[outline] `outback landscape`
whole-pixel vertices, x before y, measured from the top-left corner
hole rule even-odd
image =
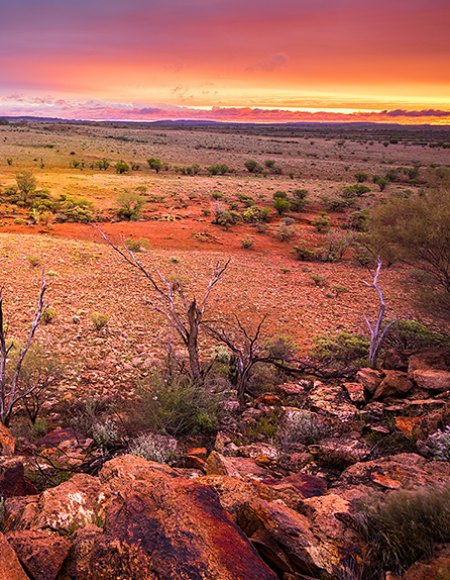
[[[2,308],[0,406],[0,579],[66,580],[73,579],[341,579],[450,578],[450,431],[450,345],[448,331],[450,296],[450,130],[448,126],[296,123],[268,125],[195,122],[115,123],[0,118],[0,243]]]

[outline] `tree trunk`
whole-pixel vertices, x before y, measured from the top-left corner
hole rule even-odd
[[[199,324],[200,324],[198,307],[195,298],[189,308],[188,314],[189,328],[187,346],[191,371],[193,378],[197,381],[201,381],[201,375],[198,351],[198,342]]]

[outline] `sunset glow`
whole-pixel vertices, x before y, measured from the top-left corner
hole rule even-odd
[[[155,120],[164,118],[268,122],[297,121],[363,121],[450,124],[450,5],[448,0],[403,0],[372,2],[357,0],[280,0],[276,3],[265,0],[167,0],[163,3],[152,0],[69,2],[62,0],[0,0],[1,15],[0,64],[0,116],[31,115],[76,119]]]

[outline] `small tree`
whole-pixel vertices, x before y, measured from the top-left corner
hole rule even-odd
[[[25,383],[25,386],[21,385],[20,380],[21,369],[25,358],[30,348],[37,328],[47,308],[44,304],[44,297],[46,290],[45,276],[43,270],[42,277],[42,284],[40,294],[32,321],[31,328],[25,346],[21,348],[13,366],[12,372],[8,372],[7,364],[10,352],[14,346],[14,342],[7,343],[7,326],[4,322],[3,305],[3,293],[0,289],[0,422],[8,428],[16,404],[24,399],[34,391],[40,387],[39,383]]]
[[[249,160],[244,163],[244,164],[249,173],[261,173],[263,169],[260,164],[253,160]]]
[[[36,179],[31,171],[22,171],[16,173],[16,180],[18,189],[20,193],[20,200],[27,204],[35,191],[37,186]]]
[[[115,164],[114,167],[116,171],[116,173],[121,174],[122,174],[129,171],[130,169],[129,165],[125,162],[122,160],[121,160]]]
[[[118,194],[116,199],[117,213],[118,217],[126,220],[130,220],[135,221],[140,218],[142,208],[146,200],[140,196],[137,192],[125,191]]]
[[[150,168],[151,169],[155,170],[157,174],[159,173],[162,168],[162,162],[158,159],[153,157],[146,160]]]

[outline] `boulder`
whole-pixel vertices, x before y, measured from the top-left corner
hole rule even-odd
[[[18,531],[26,529],[43,530],[51,530],[66,534],[89,523],[94,523],[104,518],[106,504],[110,496],[110,490],[106,487],[102,486],[98,478],[82,474],[77,474],[68,481],[63,483],[56,487],[47,489],[38,496],[33,496],[29,498],[21,498],[15,502],[13,498],[6,502],[7,511],[4,523],[5,529],[11,531]]]
[[[417,370],[414,370],[411,375],[413,380],[420,388],[433,391],[441,392],[450,390],[450,372],[442,370],[421,369]]]
[[[209,487],[201,484],[197,481],[171,477],[165,474],[155,472],[153,482],[138,480],[125,482],[113,502],[109,504],[104,531],[96,542],[90,558],[89,573],[86,577],[90,580],[147,580],[202,580],[206,578],[212,580],[276,580],[276,576],[259,557],[245,536],[230,519],[220,503],[217,494]]]
[[[0,580],[29,580],[28,576],[23,569],[15,552],[8,542],[5,536],[0,531]]]
[[[350,465],[364,460],[369,455],[370,449],[364,440],[356,439],[339,438],[322,441],[320,444],[310,445],[308,448],[316,463],[322,466],[337,469],[344,469]]]
[[[411,353],[408,359],[408,375],[411,379],[415,370],[448,370],[448,354],[446,350],[441,348],[432,347],[430,348],[422,349]]]
[[[350,399],[354,404],[359,405],[364,405],[366,402],[366,397],[365,390],[363,385],[359,383],[344,383],[344,387],[348,394]]]
[[[91,554],[96,543],[102,535],[103,530],[95,525],[91,524],[87,525],[79,529],[70,537],[72,545],[68,555],[58,576],[58,580],[72,580],[86,578],[88,577]]]
[[[24,469],[21,463],[13,467],[6,469],[0,478],[0,497],[7,498],[18,496],[36,495],[38,492],[34,485],[24,476]]]
[[[0,455],[6,456],[10,456],[14,454],[15,446],[15,441],[9,429],[0,422]]]
[[[347,393],[341,385],[326,385],[316,380],[313,388],[304,399],[305,403],[309,410],[335,418],[342,422],[346,423],[354,419],[358,412],[358,408],[354,404],[350,403]]]
[[[369,395],[373,395],[380,384],[384,377],[384,374],[379,371],[374,370],[369,368],[364,368],[359,370],[356,376],[357,381],[362,384],[364,388]]]
[[[385,373],[385,377],[379,385],[373,395],[373,400],[379,400],[391,397],[403,398],[412,389],[412,382],[407,377],[406,372],[386,370]]]
[[[408,359],[407,355],[404,351],[397,349],[388,349],[385,353],[383,358],[382,367],[383,369],[390,370],[407,371],[408,367]]]
[[[208,457],[207,462],[207,468],[206,475],[222,475],[232,477],[241,478],[239,473],[231,462],[231,458],[227,458],[221,455],[217,451],[212,451]]]
[[[70,540],[44,531],[28,530],[9,533],[7,536],[8,541],[14,549],[23,565],[34,580],[55,580],[69,552],[71,545]]]
[[[435,547],[433,555],[425,557],[414,563],[402,576],[402,580],[430,580],[443,579],[448,575],[450,568],[450,544],[443,544]]]

